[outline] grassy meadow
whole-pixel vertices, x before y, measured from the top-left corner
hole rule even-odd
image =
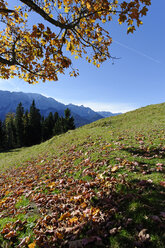
[[[106,118],[53,138],[39,145],[13,150],[0,154],[0,248],[16,247],[43,248],[65,247],[72,248],[90,247],[133,248],[137,247],[146,248],[164,248],[165,244],[165,179],[164,175],[165,169],[165,103],[152,105],[117,116]]]

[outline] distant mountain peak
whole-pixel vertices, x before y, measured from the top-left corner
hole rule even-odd
[[[46,117],[51,112],[58,112],[60,116],[63,115],[66,108],[69,108],[75,120],[75,123],[76,127],[91,123],[92,122],[100,119],[106,117],[114,115],[113,113],[103,111],[99,112],[95,112],[95,111],[88,107],[84,107],[83,105],[79,106],[75,105],[71,103],[67,105],[64,104],[57,101],[53,98],[51,97],[47,97],[41,94],[35,93],[13,92],[0,90],[0,120],[4,120],[7,113],[10,112],[15,112],[18,105],[21,101],[24,108],[24,110],[29,110],[31,104],[33,100],[35,100],[36,106],[40,111],[41,115],[45,116]]]
[[[107,111],[98,111],[96,112],[105,118],[118,115],[123,114],[121,113],[114,113]]]

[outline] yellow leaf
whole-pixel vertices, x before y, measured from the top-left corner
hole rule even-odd
[[[100,37],[102,36],[98,37],[98,41],[101,42],[102,41],[102,37]]]
[[[68,212],[67,212],[62,215],[61,216],[58,220],[59,221],[66,219],[69,217],[70,217],[70,213]]]
[[[76,216],[72,217],[74,218],[69,219],[69,223],[71,224],[77,222],[78,221],[78,217]]]
[[[100,179],[104,179],[104,178],[103,174],[99,174],[96,176]]]
[[[53,226],[49,225],[47,225],[46,228],[50,230],[53,230]]]
[[[112,183],[108,181],[104,184],[108,187],[111,187],[112,185]]]
[[[116,172],[118,170],[118,166],[114,166],[111,170],[111,172]]]
[[[111,147],[112,145],[113,144],[110,144],[106,145],[106,147]]]
[[[35,240],[34,242],[28,245],[29,248],[35,248],[36,242]]]
[[[11,70],[15,70],[16,68],[15,64],[14,66],[13,64],[10,68]]]
[[[11,191],[7,191],[6,190],[5,195],[8,195],[10,192]]]
[[[87,207],[87,203],[83,202],[80,206],[83,208],[86,208]]]
[[[66,5],[64,12],[65,10],[65,13],[68,13],[69,11],[69,9]]]
[[[3,200],[0,201],[0,206],[4,203],[5,203],[7,199]]]
[[[49,188],[53,188],[54,187],[56,183],[54,182],[52,182],[49,184],[48,185]]]
[[[121,26],[122,22],[119,18],[118,20],[118,21]]]
[[[87,9],[90,9],[91,7],[90,3],[87,2]]]
[[[100,211],[100,209],[98,208],[94,208],[92,207],[91,209],[92,215],[97,215]]]
[[[24,15],[24,16],[27,20],[28,15],[26,12]]]
[[[137,24],[138,27],[143,24],[143,22],[139,20],[138,19]]]

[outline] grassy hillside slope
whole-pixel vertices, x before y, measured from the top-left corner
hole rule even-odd
[[[121,247],[164,247],[165,237],[163,230],[165,226],[165,218],[164,205],[165,193],[164,189],[165,185],[164,171],[165,161],[165,103],[152,105],[121,115],[104,119],[98,121],[62,135],[54,137],[45,143],[28,148],[23,148],[0,154],[0,247],[27,247],[31,248],[38,247],[110,247],[114,248]]]

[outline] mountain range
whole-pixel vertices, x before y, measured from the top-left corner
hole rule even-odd
[[[45,117],[51,112],[54,113],[54,112],[58,112],[60,116],[64,116],[64,111],[67,107],[71,110],[71,114],[74,118],[76,127],[79,127],[92,122],[98,120],[102,118],[120,114],[121,113],[116,113],[116,114],[109,112],[96,112],[91,109],[88,107],[84,107],[83,105],[79,106],[71,104],[67,105],[64,104],[59,102],[52,98],[43,96],[44,95],[33,93],[13,92],[0,90],[0,120],[4,120],[7,113],[12,112],[16,113],[15,112],[18,105],[21,102],[24,108],[24,110],[29,110],[30,106],[31,105],[33,100],[35,100],[36,107],[40,110],[41,115]]]

